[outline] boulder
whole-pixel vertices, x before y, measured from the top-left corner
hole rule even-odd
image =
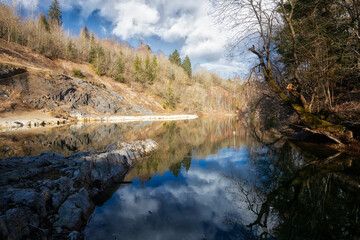
[[[149,139],[144,141],[135,141],[131,143],[116,143],[103,152],[80,152],[67,157],[54,153],[44,152],[39,156],[31,156],[22,158],[16,157],[0,160],[0,205],[0,217],[1,239],[22,239],[31,238],[32,234],[46,233],[48,238],[77,239],[83,237],[77,231],[86,224],[94,209],[93,199],[113,184],[119,178],[124,177],[128,170],[142,157],[148,155],[157,148],[157,143]],[[53,179],[53,171],[61,174],[57,179]]]

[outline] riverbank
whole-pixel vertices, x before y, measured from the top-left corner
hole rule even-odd
[[[67,119],[63,118],[58,118],[54,117],[47,113],[40,111],[34,111],[30,112],[23,112],[0,114],[0,132],[11,130],[24,129],[28,128],[45,127],[54,126],[66,124],[71,124],[89,122],[111,122],[113,123],[145,121],[174,121],[178,120],[195,119],[199,117],[196,115],[151,115],[129,116],[96,116],[98,115],[90,116],[75,116]]]
[[[4,158],[0,162],[0,196],[0,239],[82,239],[81,230],[86,224],[95,208],[95,199],[115,183],[122,180],[130,168],[144,157],[149,155],[158,148],[158,144],[150,139],[143,141],[134,141],[130,143],[118,142],[108,146],[107,151],[97,152],[93,151],[75,153],[68,157],[53,152],[44,152],[40,155],[36,156]]]

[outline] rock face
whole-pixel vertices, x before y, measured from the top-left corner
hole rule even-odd
[[[0,64],[0,78],[5,78],[13,76],[19,74],[24,73],[27,71],[25,70],[27,69],[23,68],[16,67],[9,65]]]
[[[106,152],[82,152],[73,154],[69,157],[65,157],[59,154],[46,152],[38,156],[33,156],[22,158],[17,157],[0,160],[0,239],[27,239],[31,238],[40,239],[77,239],[82,238],[80,232],[90,217],[95,207],[93,199],[118,180],[124,177],[128,170],[132,166],[143,157],[152,153],[157,147],[157,143],[149,139],[144,141],[135,141],[131,143],[119,143],[111,145]]]
[[[63,113],[70,113],[70,116],[77,117],[83,117],[92,114],[134,114],[138,113],[143,114],[152,114],[152,111],[130,103],[123,98],[120,94],[114,91],[107,89],[105,85],[87,81],[77,78],[71,78],[67,76],[58,74],[46,75],[36,75],[32,73],[18,74],[25,72],[25,69],[0,64],[0,100],[3,104],[0,107],[0,112],[6,112],[16,110],[42,110],[58,112],[60,116]]]

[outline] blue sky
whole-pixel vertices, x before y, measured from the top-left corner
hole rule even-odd
[[[156,54],[159,50],[168,56],[176,49],[180,52],[182,58],[188,55],[192,62],[194,68],[199,67],[216,72],[224,77],[234,77],[239,75],[243,77],[247,74],[250,65],[251,55],[245,51],[243,55],[230,60],[226,56],[227,33],[222,31],[223,27],[215,24],[209,13],[214,12],[207,0],[154,0],[59,0],[63,15],[64,29],[70,30],[72,34],[78,34],[81,28],[85,25],[97,35],[103,38],[108,37],[115,37],[121,41],[128,41],[133,47],[137,47],[142,38]],[[52,0],[0,0],[9,3],[16,1],[18,6],[36,13],[41,11],[46,13]]]

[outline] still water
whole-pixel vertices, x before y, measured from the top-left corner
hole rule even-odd
[[[33,155],[38,154],[42,151],[54,151],[66,155],[79,151],[104,150],[106,146],[118,141],[128,141],[151,138],[158,142],[160,147],[152,156],[144,159],[131,170],[123,181],[109,190],[98,200],[96,209],[84,231],[86,239],[335,239],[360,239],[360,157],[349,156],[332,151],[321,146],[292,142],[264,130],[245,126],[232,117],[219,120],[205,119],[171,122],[152,122],[117,124],[100,124],[68,126],[52,129],[0,134],[0,139],[3,144],[0,149],[1,157]]]

